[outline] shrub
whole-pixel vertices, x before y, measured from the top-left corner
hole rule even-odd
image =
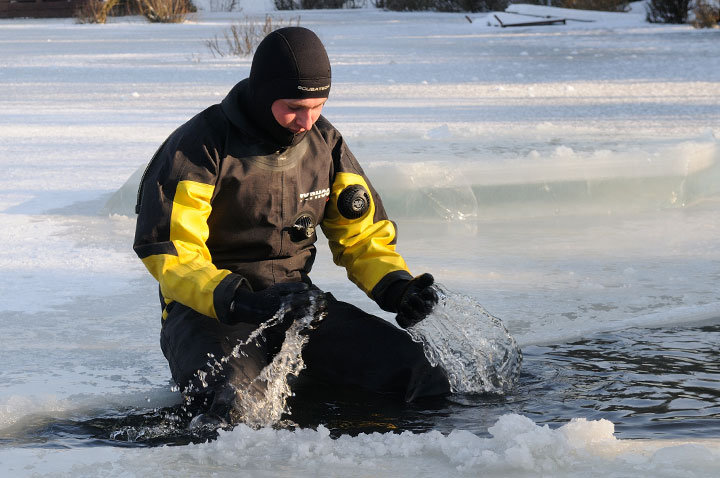
[[[248,56],[252,54],[263,38],[273,31],[286,26],[299,26],[300,22],[300,17],[284,21],[284,20],[273,19],[270,15],[266,15],[264,22],[260,22],[247,17],[241,22],[236,23],[223,33],[222,38],[216,37],[211,40],[207,40],[205,43],[208,48],[215,57],[233,56]]]
[[[690,0],[650,0],[646,5],[647,20],[652,23],[665,23],[682,24],[687,22],[688,18],[688,11]]]
[[[242,10],[242,8],[238,8],[239,0],[210,0],[209,7],[210,5],[210,11],[217,12],[231,12],[237,10]]]
[[[564,8],[615,12],[622,12],[627,11],[629,0],[558,0],[552,3],[553,5]]]
[[[190,0],[137,0],[140,13],[149,21],[155,23],[179,23],[184,21],[187,15],[196,11],[195,7]]]
[[[107,18],[110,14],[111,10],[116,7],[120,0],[88,0],[80,4],[74,15],[74,16],[77,23],[106,23]]]
[[[400,11],[408,11],[429,10],[433,9],[435,1],[431,0],[379,0],[375,2],[377,7],[389,10]]]
[[[506,9],[510,2],[509,0],[376,0],[375,5],[380,8],[397,11],[414,11],[429,10],[447,12],[463,12],[502,11]]]
[[[705,0],[697,0],[693,9],[694,19],[691,24],[696,28],[710,28],[717,27],[720,22],[720,4],[716,5],[712,5]]]
[[[317,9],[329,9],[352,8],[359,8],[365,6],[367,0],[274,0],[274,3],[277,10]]]
[[[502,11],[506,9],[510,1],[500,0],[434,0],[435,6],[433,10],[447,12],[472,12],[495,11]]]
[[[618,12],[623,12],[628,11],[629,3],[634,0],[522,0],[522,3],[527,3],[546,6],[545,5],[563,8],[587,10]]]
[[[116,6],[112,9],[111,16],[136,15],[141,15],[140,6],[138,0],[119,0]]]

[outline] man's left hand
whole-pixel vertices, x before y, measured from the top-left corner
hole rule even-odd
[[[413,326],[424,319],[433,309],[439,300],[436,287],[434,285],[434,279],[432,275],[427,272],[411,280],[408,284],[399,303],[396,320],[402,328],[407,328]]]

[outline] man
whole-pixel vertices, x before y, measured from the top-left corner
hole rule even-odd
[[[337,130],[320,114],[330,92],[331,70],[327,53],[317,36],[307,28],[289,27],[270,33],[256,49],[249,78],[238,83],[221,103],[208,108],[174,131],[151,160],[141,182],[136,210],[138,217],[134,249],[160,285],[163,323],[160,342],[174,379],[186,396],[205,399],[219,415],[233,393],[228,384],[249,384],[276,353],[294,313],[286,314],[284,325],[264,331],[267,340],[248,343],[238,355],[229,353],[287,302],[297,315],[312,302],[321,302],[328,314],[311,333],[302,354],[306,368],[301,376],[333,386],[357,387],[373,392],[395,394],[407,400],[450,391],[445,372],[429,364],[420,346],[405,331],[318,290],[308,277],[315,257],[316,225],[327,235],[335,263],[346,267],[350,279],[387,311],[396,312],[399,325],[406,328],[425,318],[438,299],[430,273],[413,278],[401,256],[395,251],[396,227],[386,216],[382,202]]]

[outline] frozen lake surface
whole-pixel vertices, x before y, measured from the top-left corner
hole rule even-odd
[[[251,429],[242,425],[209,437],[185,433],[166,363],[160,350],[156,285],[132,251],[136,175],[173,128],[222,97],[249,72],[250,58],[214,58],[204,43],[246,15],[263,15],[249,6],[241,14],[202,12],[182,25],[151,25],[131,16],[105,25],[78,25],[69,20],[0,20],[0,241],[0,327],[0,471],[9,476],[143,476],[155,475],[286,476],[716,476],[720,467],[720,372],[717,357],[720,329],[720,68],[716,59],[720,31],[646,24],[640,5],[624,15],[514,6],[510,10],[594,20],[547,27],[499,28],[491,15],[446,14],[381,12],[374,9],[300,12],[301,24],[318,32],[333,63],[333,91],[323,114],[342,131],[399,224],[399,248],[414,273],[431,272],[449,289],[471,296],[503,321],[526,355],[517,387],[505,397],[463,395],[406,405],[380,399],[300,390],[289,404],[296,427]],[[346,279],[344,271],[334,266],[321,237],[313,281],[336,296],[391,320]]]

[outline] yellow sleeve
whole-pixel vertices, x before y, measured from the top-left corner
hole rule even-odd
[[[141,257],[144,264],[160,285],[161,292],[167,301],[173,300],[192,308],[205,315],[217,318],[217,313],[214,306],[214,291],[219,284],[231,271],[218,269],[212,262],[210,253],[206,245],[210,233],[207,221],[211,211],[210,201],[215,186],[187,180],[178,182],[172,201],[169,229],[169,244],[155,248],[158,253]]]
[[[324,219],[321,225],[324,233],[328,239],[334,262],[346,268],[349,279],[369,295],[377,283],[388,273],[401,270],[408,271],[405,261],[395,249],[396,231],[395,225],[382,214],[376,217],[376,201],[372,194],[371,189],[363,176],[355,173],[341,172],[336,174]],[[368,210],[358,219],[348,219],[339,212],[337,204],[338,197],[345,188],[356,184],[363,186],[370,196],[370,204]]]

